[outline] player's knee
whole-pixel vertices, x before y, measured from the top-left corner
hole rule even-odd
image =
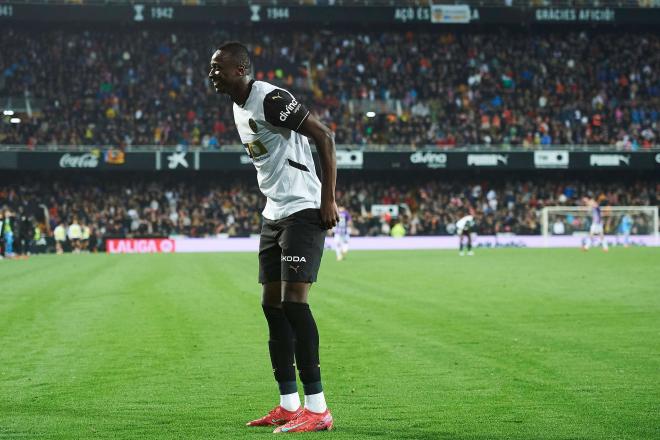
[[[283,289],[283,301],[299,303],[307,303],[308,293],[312,283],[286,282],[285,281]]]
[[[263,283],[262,304],[267,306],[274,307],[281,307],[282,293],[281,282],[273,282],[269,283]]]

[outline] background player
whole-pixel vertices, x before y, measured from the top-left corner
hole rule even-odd
[[[230,42],[220,47],[212,56],[209,76],[217,93],[229,94],[233,102],[234,119],[242,142],[257,171],[257,179],[261,192],[268,198],[263,213],[259,255],[259,281],[263,287],[262,306],[269,328],[269,351],[274,374],[280,390],[280,403],[264,417],[248,422],[247,426],[278,426],[274,432],[286,433],[328,430],[333,427],[333,419],[327,407],[321,382],[319,354],[319,336],[316,323],[307,302],[311,285],[316,279],[324,247],[326,231],[336,225],[339,216],[335,199],[336,163],[333,132],[320,122],[289,92],[262,81],[251,79],[251,62],[247,48],[238,42]],[[318,180],[307,136],[314,140],[323,172],[323,183]],[[304,388],[305,402],[302,411],[296,385],[295,365]]]
[[[471,234],[474,228],[475,224],[474,217],[471,215],[466,215],[456,222],[457,234],[459,237],[459,255],[462,256],[464,255],[463,247],[464,249],[464,242],[467,241],[467,255],[470,256],[474,255],[472,248],[472,241]]]
[[[348,210],[343,207],[339,207],[339,221],[334,230],[334,243],[337,261],[343,260],[346,256],[349,248],[350,230],[352,219]]]
[[[587,251],[593,243],[595,235],[599,237],[602,248],[604,252],[608,252],[608,246],[606,240],[605,240],[601,209],[597,201],[591,198],[585,197],[583,200],[586,206],[591,207],[591,212],[592,220],[589,233],[589,237],[583,246],[583,250]]]
[[[619,232],[623,237],[623,241],[624,247],[629,247],[630,243],[630,236],[632,231],[633,223],[634,223],[632,217],[628,214],[624,214],[621,219],[619,226]]]

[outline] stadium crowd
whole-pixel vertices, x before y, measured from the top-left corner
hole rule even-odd
[[[147,237],[180,235],[198,237],[221,235],[242,236],[260,233],[261,211],[265,202],[252,180],[236,179],[230,185],[210,178],[201,181],[180,180],[168,181],[139,178],[123,179],[114,178],[105,181],[49,179],[0,186],[0,224],[6,218],[17,242],[35,240],[35,226],[39,237],[55,236],[57,241],[67,241],[66,232],[74,225],[76,239],[88,240],[88,249],[100,249],[106,237]],[[468,212],[476,216],[476,232],[483,235],[499,233],[540,234],[540,208],[553,205],[581,205],[584,196],[593,196],[603,205],[657,205],[660,201],[660,184],[654,181],[618,182],[553,181],[497,180],[440,182],[436,180],[412,180],[406,183],[369,180],[347,182],[337,194],[338,204],[348,208],[353,217],[352,234],[366,236],[389,235],[392,226],[401,222],[407,235],[449,235],[454,233],[454,223]],[[388,205],[398,207],[399,216],[374,212],[374,205]],[[650,219],[636,218],[636,233],[648,233]],[[566,234],[584,225],[565,224]],[[606,232],[613,233],[618,225],[606,223]]]
[[[218,44],[232,37],[248,42],[253,55],[254,78],[273,82],[291,90],[335,131],[338,144],[436,145],[443,147],[472,144],[515,145],[532,148],[552,144],[611,144],[628,151],[658,145],[660,110],[660,35],[653,32],[624,33],[592,30],[575,32],[506,30],[470,32],[382,31],[283,32],[279,29],[257,28],[232,32],[167,28],[131,27],[87,29],[36,28],[4,26],[0,47],[0,97],[13,97],[13,102],[30,101],[31,116],[21,112],[22,122],[0,131],[0,143],[26,145],[101,145],[105,146],[178,145],[184,148],[211,148],[238,143],[228,98],[215,96],[207,81],[209,58]]]

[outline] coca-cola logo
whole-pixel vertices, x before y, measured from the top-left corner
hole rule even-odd
[[[59,162],[60,168],[96,168],[98,165],[98,157],[92,153],[88,153],[80,155],[74,155],[67,153],[60,158]]]

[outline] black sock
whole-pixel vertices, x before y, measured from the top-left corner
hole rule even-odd
[[[295,337],[295,354],[300,377],[304,390],[305,395],[319,394],[322,390],[319,356],[319,336],[316,324],[308,304],[284,301],[282,304],[284,313],[289,321],[293,330]]]
[[[262,305],[263,310],[268,323],[270,338],[268,343],[271,362],[275,378],[278,383],[281,395],[289,394],[297,392],[297,388],[294,361],[294,347],[293,332],[290,324],[281,308],[264,305]]]

